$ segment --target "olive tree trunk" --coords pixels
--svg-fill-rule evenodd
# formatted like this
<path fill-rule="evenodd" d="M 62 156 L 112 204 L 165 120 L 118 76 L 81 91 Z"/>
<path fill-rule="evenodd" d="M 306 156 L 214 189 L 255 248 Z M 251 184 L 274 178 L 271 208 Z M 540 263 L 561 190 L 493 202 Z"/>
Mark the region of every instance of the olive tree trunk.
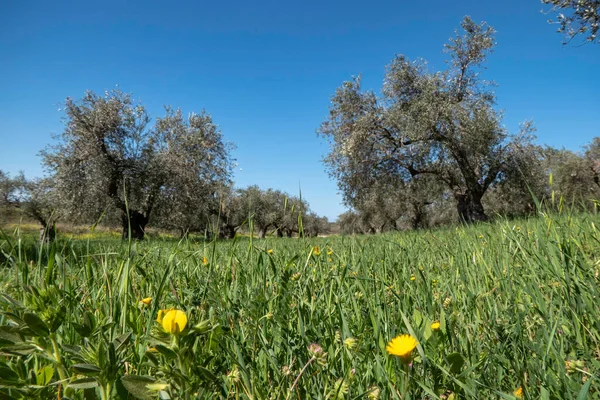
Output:
<path fill-rule="evenodd" d="M 44 223 L 40 229 L 39 242 L 42 243 L 46 243 L 50 244 L 51 243 L 55 240 L 56 236 L 56 229 L 54 224 L 50 224 Z"/>
<path fill-rule="evenodd" d="M 123 211 L 122 214 L 122 229 L 123 227 L 122 237 L 125 241 L 130 238 L 129 233 L 131 230 L 131 239 L 139 240 L 143 240 L 145 236 L 145 228 L 148 222 L 148 218 L 142 213 L 136 210 L 129 210 L 129 219 L 127 212 Z"/>
<path fill-rule="evenodd" d="M 456 194 L 455 198 L 457 202 L 457 209 L 459 217 L 459 221 L 465 223 L 471 224 L 469 223 L 483 222 L 488 220 L 481 200 L 484 195 L 467 191 L 466 193 Z"/>

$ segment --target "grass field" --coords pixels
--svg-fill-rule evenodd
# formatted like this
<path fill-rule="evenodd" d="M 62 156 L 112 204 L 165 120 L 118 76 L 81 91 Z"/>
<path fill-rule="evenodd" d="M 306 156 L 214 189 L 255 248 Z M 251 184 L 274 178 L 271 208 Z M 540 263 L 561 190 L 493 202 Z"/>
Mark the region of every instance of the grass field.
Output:
<path fill-rule="evenodd" d="M 0 398 L 133 398 L 330 399 L 595 399 L 600 398 L 600 263 L 599 220 L 596 215 L 564 215 L 467 227 L 371 236 L 254 240 L 248 237 L 225 242 L 156 240 L 128 244 L 112 238 L 60 239 L 51 247 L 37 248 L 34 236 L 6 234 L 0 239 L 0 310 Z M 407 359 L 387 354 L 386 343 L 400 334 L 410 334 L 420 342 Z M 184 311 L 187 323 L 176 313 L 170 325 L 154 321 L 159 311 L 172 308 Z"/>

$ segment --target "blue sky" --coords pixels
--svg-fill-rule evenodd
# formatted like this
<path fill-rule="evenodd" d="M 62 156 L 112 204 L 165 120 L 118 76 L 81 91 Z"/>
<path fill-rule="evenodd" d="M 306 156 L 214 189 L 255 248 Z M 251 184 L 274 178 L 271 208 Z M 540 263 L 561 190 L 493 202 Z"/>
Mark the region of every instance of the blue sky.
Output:
<path fill-rule="evenodd" d="M 35 1 L 3 2 L 0 13 L 0 169 L 15 173 L 20 170 L 32 177 L 43 173 L 37 153 L 62 129 L 60 103 L 68 96 L 80 98 L 87 88 L 100 92 L 118 85 L 141 101 L 154 116 L 161 115 L 165 103 L 182 109 L 185 113 L 207 109 L 228 140 L 237 144 L 235 180 L 238 186 L 256 184 L 297 194 L 299 188 L 316 212 L 334 219 L 343 209 L 336 185 L 326 174 L 320 159 L 328 150 L 326 143 L 314 133 L 327 115 L 330 97 L 343 81 L 362 73 L 364 88 L 380 89 L 385 66 L 397 54 L 426 58 L 434 69 L 444 69 L 443 46 L 466 14 L 478 21 L 484 20 L 497 29 L 497 46 L 489 61 L 485 77 L 497 83 L 498 106 L 505 110 L 505 126 L 515 133 L 521 120 L 534 118 L 539 142 L 576 150 L 599 134 L 600 45 L 562 45 L 562 38 L 546 20 L 539 0 L 390 1 L 229 1 L 225 2 Z"/>

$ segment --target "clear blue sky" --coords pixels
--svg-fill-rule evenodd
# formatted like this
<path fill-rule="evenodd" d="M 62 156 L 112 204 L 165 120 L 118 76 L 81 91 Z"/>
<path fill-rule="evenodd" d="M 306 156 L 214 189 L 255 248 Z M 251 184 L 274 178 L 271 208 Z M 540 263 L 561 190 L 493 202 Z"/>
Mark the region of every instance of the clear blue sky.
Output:
<path fill-rule="evenodd" d="M 496 28 L 498 46 L 489 60 L 486 77 L 498 83 L 498 106 L 506 111 L 505 125 L 515 132 L 520 121 L 533 118 L 538 129 L 539 142 L 576 150 L 599 134 L 600 45 L 562 46 L 562 37 L 540 12 L 543 7 L 539 0 L 465 1 L 285 1 L 142 1 L 3 1 L 0 9 L 0 168 L 15 173 L 21 169 L 30 177 L 43 174 L 37 152 L 51 141 L 51 134 L 62 131 L 60 104 L 68 96 L 80 98 L 86 89 L 102 91 L 117 85 L 143 102 L 154 116 L 161 115 L 164 103 L 179 107 L 186 113 L 206 109 L 221 127 L 226 139 L 237 144 L 235 180 L 238 187 L 253 184 L 281 189 L 297 195 L 299 186 L 315 211 L 334 219 L 343 210 L 335 183 L 329 180 L 320 161 L 328 147 L 314 132 L 327 115 L 330 97 L 343 81 L 362 72 L 364 88 L 380 89 L 385 65 L 397 54 L 428 59 L 433 69 L 444 69 L 442 48 L 465 14 L 477 20 L 484 20 Z"/>

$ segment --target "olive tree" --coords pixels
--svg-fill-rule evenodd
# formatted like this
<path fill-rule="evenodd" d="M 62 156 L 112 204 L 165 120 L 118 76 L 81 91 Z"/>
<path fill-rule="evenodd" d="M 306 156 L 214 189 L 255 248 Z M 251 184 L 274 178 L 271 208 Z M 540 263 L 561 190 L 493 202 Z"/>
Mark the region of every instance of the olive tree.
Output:
<path fill-rule="evenodd" d="M 588 147 L 587 151 L 583 154 L 565 149 L 557 149 L 549 148 L 545 149 L 545 157 L 544 164 L 549 175 L 551 175 L 551 180 L 549 177 L 549 191 L 553 192 L 555 203 L 557 197 L 562 198 L 562 202 L 573 206 L 580 209 L 593 210 L 596 208 L 596 203 L 600 196 L 600 188 L 596 182 L 596 177 L 593 169 L 594 165 L 592 160 L 587 157 L 593 157 L 593 147 Z"/>
<path fill-rule="evenodd" d="M 320 235 L 328 232 L 329 228 L 329 222 L 327 217 L 321 217 L 311 210 L 302 217 L 302 224 L 304 235 L 310 237 L 316 237 Z"/>
<path fill-rule="evenodd" d="M 557 13 L 557 21 L 549 20 L 550 23 L 556 23 L 559 25 L 558 32 L 565 35 L 565 43 L 569 42 L 574 38 L 579 35 L 583 36 L 586 41 L 593 43 L 600 43 L 600 39 L 597 34 L 600 28 L 600 1 L 596 0 L 542 0 L 542 3 L 552 5 L 551 12 Z"/>
<path fill-rule="evenodd" d="M 28 217 L 33 219 L 41 225 L 40 234 L 40 241 L 52 242 L 55 238 L 56 232 L 55 224 L 59 218 L 59 213 L 56 208 L 55 193 L 51 179 L 47 178 L 28 179 L 21 173 L 12 178 L 6 173 L 0 170 L 0 206 L 11 207 L 19 210 Z"/>
<path fill-rule="evenodd" d="M 395 177 L 409 182 L 420 176 L 429 175 L 445 185 L 454 198 L 460 220 L 467 222 L 484 221 L 488 219 L 481 201 L 486 191 L 505 176 L 511 175 L 510 168 L 527 168 L 518 159 L 522 149 L 530 145 L 532 128 L 530 124 L 524 124 L 519 135 L 510 135 L 502 125 L 502 114 L 495 108 L 495 98 L 488 82 L 482 79 L 481 74 L 488 54 L 494 46 L 494 30 L 484 23 L 477 24 L 468 17 L 461 22 L 462 30 L 445 47 L 450 57 L 446 71 L 430 72 L 425 60 L 411 61 L 403 55 L 396 56 L 388 67 L 381 96 L 371 91 L 362 91 L 360 77 L 344 83 L 333 96 L 328 119 L 321 126 L 318 132 L 330 142 L 330 151 L 324 161 L 329 174 L 336 179 L 345 200 L 356 198 L 362 189 L 370 187 L 380 180 Z"/>
<path fill-rule="evenodd" d="M 223 143 L 222 135 L 207 113 L 191 114 L 185 119 L 180 111 L 167 107 L 165 118 L 158 118 L 154 127 L 149 126 L 150 118 L 145 108 L 133 100 L 131 95 L 114 90 L 101 96 L 89 90 L 80 101 L 67 98 L 65 106 L 65 130 L 56 138 L 58 142 L 42 151 L 43 162 L 53 177 L 57 194 L 62 207 L 71 218 L 89 221 L 99 217 L 107 210 L 117 210 L 120 214 L 124 237 L 142 239 L 153 212 L 161 212 L 171 215 L 175 221 L 188 218 L 202 202 L 206 198 L 210 196 L 216 183 L 229 180 L 230 160 L 227 145 Z"/>

